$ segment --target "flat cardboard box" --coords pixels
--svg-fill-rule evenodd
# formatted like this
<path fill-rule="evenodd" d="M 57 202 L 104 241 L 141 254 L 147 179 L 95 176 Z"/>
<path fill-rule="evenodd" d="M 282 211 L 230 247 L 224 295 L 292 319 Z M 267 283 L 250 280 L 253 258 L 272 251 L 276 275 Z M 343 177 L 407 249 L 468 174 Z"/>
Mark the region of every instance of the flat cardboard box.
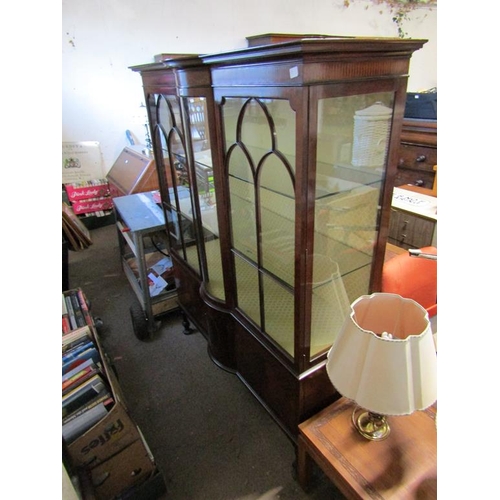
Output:
<path fill-rule="evenodd" d="M 154 474 L 156 467 L 148 450 L 140 438 L 129 445 L 113 456 L 90 471 L 91 482 L 93 487 L 95 496 L 97 500 L 107 500 L 114 498 L 122 492 L 133 486 L 141 484 Z"/>
<path fill-rule="evenodd" d="M 107 358 L 102 348 L 98 334 L 95 340 L 100 353 L 104 371 L 113 393 L 115 404 L 108 414 L 99 422 L 72 443 L 67 446 L 67 451 L 73 467 L 92 469 L 141 437 L 140 431 L 130 416 L 125 404 L 123 395 L 115 374 L 108 364 Z"/>
<path fill-rule="evenodd" d="M 137 428 L 122 403 L 118 401 L 106 416 L 99 422 L 77 439 L 67 446 L 68 453 L 74 467 L 81 467 L 91 469 L 108 459 L 141 437 Z"/>
<path fill-rule="evenodd" d="M 136 485 L 121 493 L 119 497 L 120 500 L 147 500 L 158 499 L 167 493 L 165 481 L 161 472 L 157 468 L 155 473 L 149 478 L 146 481 Z"/>

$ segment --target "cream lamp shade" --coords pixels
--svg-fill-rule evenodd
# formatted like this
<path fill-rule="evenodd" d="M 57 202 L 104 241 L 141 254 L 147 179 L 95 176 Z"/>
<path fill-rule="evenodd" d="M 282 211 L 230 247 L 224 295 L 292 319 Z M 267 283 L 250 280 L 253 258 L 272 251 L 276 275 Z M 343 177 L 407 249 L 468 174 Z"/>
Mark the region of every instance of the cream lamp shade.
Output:
<path fill-rule="evenodd" d="M 357 405 L 372 413 L 380 415 L 404 415 L 429 407 L 437 400 L 437 357 L 428 315 L 424 308 L 414 301 L 395 294 L 383 293 L 362 296 L 352 303 L 350 312 L 328 354 L 326 369 L 330 380 L 338 392 L 345 397 L 355 401 Z"/>

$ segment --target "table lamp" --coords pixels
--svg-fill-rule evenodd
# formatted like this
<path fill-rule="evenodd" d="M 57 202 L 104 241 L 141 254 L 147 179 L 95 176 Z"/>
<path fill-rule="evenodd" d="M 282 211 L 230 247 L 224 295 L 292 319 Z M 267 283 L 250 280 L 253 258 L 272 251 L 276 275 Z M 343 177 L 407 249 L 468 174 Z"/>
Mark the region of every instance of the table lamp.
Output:
<path fill-rule="evenodd" d="M 352 416 L 353 425 L 365 438 L 376 441 L 384 439 L 391 433 L 386 415 L 407 415 L 417 410 L 425 409 L 434 403 L 437 397 L 437 357 L 428 315 L 424 308 L 414 301 L 392 293 L 375 293 L 361 296 L 351 304 L 351 310 L 328 354 L 326 369 L 330 380 L 340 394 L 356 403 Z"/>

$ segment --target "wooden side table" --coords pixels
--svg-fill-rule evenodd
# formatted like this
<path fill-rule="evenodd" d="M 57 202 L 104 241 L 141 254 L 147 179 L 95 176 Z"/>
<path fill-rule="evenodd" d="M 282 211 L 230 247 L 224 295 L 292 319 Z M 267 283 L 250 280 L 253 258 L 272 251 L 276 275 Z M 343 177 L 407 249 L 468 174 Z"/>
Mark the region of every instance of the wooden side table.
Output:
<path fill-rule="evenodd" d="M 347 499 L 437 499 L 437 451 L 436 410 L 435 406 L 423 411 L 418 411 L 408 416 L 388 417 L 392 433 L 383 441 L 370 441 L 362 437 L 354 428 L 351 420 L 354 404 L 344 398 L 340 399 L 299 426 L 298 447 L 298 480 L 303 489 L 307 490 L 312 458 Z"/>

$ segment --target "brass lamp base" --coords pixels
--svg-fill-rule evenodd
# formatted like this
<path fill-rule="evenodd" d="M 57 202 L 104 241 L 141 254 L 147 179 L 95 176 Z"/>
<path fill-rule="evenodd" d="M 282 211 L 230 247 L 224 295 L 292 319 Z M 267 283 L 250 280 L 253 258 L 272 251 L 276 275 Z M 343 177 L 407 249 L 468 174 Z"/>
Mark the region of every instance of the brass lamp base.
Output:
<path fill-rule="evenodd" d="M 352 415 L 352 422 L 357 431 L 364 437 L 367 439 L 375 441 L 380 441 L 387 438 L 390 433 L 390 427 L 385 416 L 367 411 L 364 411 L 357 416 L 356 415 L 360 408 L 355 408 Z"/>

